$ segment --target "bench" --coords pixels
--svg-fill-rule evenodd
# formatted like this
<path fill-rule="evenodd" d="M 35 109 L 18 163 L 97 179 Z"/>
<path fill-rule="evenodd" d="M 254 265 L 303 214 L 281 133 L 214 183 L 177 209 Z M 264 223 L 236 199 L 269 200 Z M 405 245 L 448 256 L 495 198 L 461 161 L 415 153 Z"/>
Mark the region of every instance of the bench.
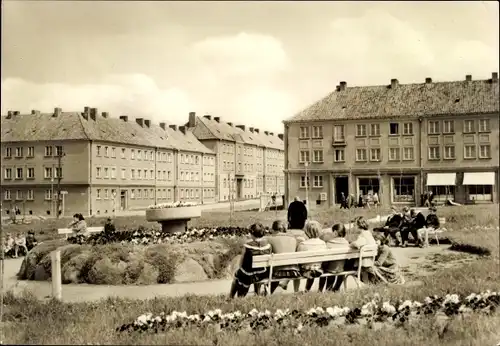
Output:
<path fill-rule="evenodd" d="M 362 259 L 370 258 L 374 260 L 377 254 L 377 245 L 370 245 L 364 246 L 360 249 L 355 249 L 346 244 L 346 247 L 340 247 L 319 251 L 306 251 L 256 256 L 253 257 L 253 268 L 269 268 L 269 278 L 262 280 L 257 283 L 267 283 L 268 287 L 268 292 L 271 292 L 271 282 L 286 280 L 286 278 L 273 279 L 273 268 L 286 265 L 305 264 L 311 263 L 337 261 L 353 259 L 358 259 L 360 264 Z M 361 286 L 361 265 L 357 265 L 359 267 L 355 270 L 336 273 L 325 273 L 320 277 L 335 276 L 356 276 L 358 288 Z M 295 280 L 306 279 L 304 278 L 290 278 Z M 344 280 L 344 287 L 346 287 L 346 280 Z"/>
<path fill-rule="evenodd" d="M 58 234 L 61 235 L 66 235 L 66 239 L 69 237 L 67 236 L 74 234 L 73 229 L 69 228 L 61 228 L 63 229 L 58 229 Z M 105 228 L 101 226 L 99 227 L 88 227 L 87 230 L 88 233 L 99 233 L 103 231 L 104 229 Z"/>

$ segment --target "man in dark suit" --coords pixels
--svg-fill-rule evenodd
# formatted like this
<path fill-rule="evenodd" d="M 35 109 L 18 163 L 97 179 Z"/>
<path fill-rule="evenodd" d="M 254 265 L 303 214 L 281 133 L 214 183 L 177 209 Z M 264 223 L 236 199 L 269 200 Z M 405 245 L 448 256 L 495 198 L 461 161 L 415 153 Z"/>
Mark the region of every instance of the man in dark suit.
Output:
<path fill-rule="evenodd" d="M 288 207 L 287 219 L 289 223 L 289 229 L 302 229 L 304 228 L 308 213 L 305 204 L 298 198 L 300 197 L 295 197 L 293 202 Z"/>

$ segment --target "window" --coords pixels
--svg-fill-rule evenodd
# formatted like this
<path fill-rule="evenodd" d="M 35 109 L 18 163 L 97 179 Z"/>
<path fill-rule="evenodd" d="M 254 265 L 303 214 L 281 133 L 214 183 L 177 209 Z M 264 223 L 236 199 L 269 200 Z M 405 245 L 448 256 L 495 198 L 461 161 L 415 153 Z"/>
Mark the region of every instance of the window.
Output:
<path fill-rule="evenodd" d="M 97 189 L 96 192 L 96 199 L 101 199 L 101 189 Z"/>
<path fill-rule="evenodd" d="M 55 178 L 62 178 L 62 167 L 56 167 L 54 172 L 55 174 Z"/>
<path fill-rule="evenodd" d="M 104 191 L 104 199 L 109 199 L 109 191 L 110 190 L 106 189 Z"/>
<path fill-rule="evenodd" d="M 475 159 L 476 157 L 476 146 L 474 145 L 465 145 L 464 148 L 464 159 Z"/>
<path fill-rule="evenodd" d="M 310 160 L 310 152 L 308 151 L 300 151 L 300 163 L 302 163 L 309 162 Z"/>
<path fill-rule="evenodd" d="M 104 157 L 109 157 L 109 147 L 105 146 L 107 147 L 104 147 Z"/>
<path fill-rule="evenodd" d="M 448 133 L 448 134 L 456 132 L 454 130 L 454 121 L 452 120 L 446 120 L 444 121 L 443 122 L 443 133 Z"/>
<path fill-rule="evenodd" d="M 101 146 L 99 145 L 97 146 L 96 147 L 96 156 L 101 156 Z"/>
<path fill-rule="evenodd" d="M 5 157 L 7 158 L 11 158 L 12 156 L 12 148 L 8 147 L 6 148 L 5 149 Z"/>
<path fill-rule="evenodd" d="M 440 158 L 440 147 L 438 146 L 431 146 L 433 147 L 429 147 L 428 149 L 429 155 L 428 153 L 429 160 L 439 160 Z"/>
<path fill-rule="evenodd" d="M 479 122 L 479 132 L 489 132 L 490 130 L 490 124 L 489 119 L 480 119 Z"/>
<path fill-rule="evenodd" d="M 435 198 L 432 200 L 439 202 L 445 202 L 448 200 L 454 200 L 455 192 L 455 186 L 429 186 L 430 192 L 431 190 Z"/>
<path fill-rule="evenodd" d="M 46 191 L 45 189 L 44 198 L 46 200 L 51 200 L 52 198 L 52 191 L 51 189 L 47 189 Z"/>
<path fill-rule="evenodd" d="M 313 161 L 316 162 L 323 162 L 323 150 L 314 150 L 313 153 Z"/>
<path fill-rule="evenodd" d="M 113 147 L 111 149 L 111 156 L 112 158 L 116 158 L 116 149 L 117 148 Z"/>
<path fill-rule="evenodd" d="M 414 202 L 415 200 L 414 192 L 415 188 L 415 177 L 393 177 L 393 185 L 392 202 Z"/>
<path fill-rule="evenodd" d="M 101 167 L 96 167 L 96 178 L 101 178 Z"/>
<path fill-rule="evenodd" d="M 480 145 L 479 148 L 479 158 L 483 159 L 487 159 L 491 158 L 491 146 L 489 145 Z"/>
<path fill-rule="evenodd" d="M 408 160 L 406 161 L 414 160 L 414 148 L 412 147 L 407 147 L 403 148 L 403 160 Z"/>
<path fill-rule="evenodd" d="M 413 135 L 413 123 L 403 123 L 403 134 L 406 135 Z"/>
<path fill-rule="evenodd" d="M 121 150 L 121 158 L 124 159 L 126 158 L 126 150 L 127 149 L 123 148 Z"/>
<path fill-rule="evenodd" d="M 300 185 L 301 188 L 305 188 L 306 186 L 306 176 L 301 176 Z M 310 178 L 311 177 L 307 176 L 307 187 L 310 187 Z"/>
<path fill-rule="evenodd" d="M 112 179 L 116 179 L 116 170 L 115 168 L 111 168 L 111 177 Z"/>
<path fill-rule="evenodd" d="M 475 132 L 474 120 L 464 120 L 464 127 L 463 132 L 466 133 L 471 133 Z"/>
<path fill-rule="evenodd" d="M 109 170 L 106 166 L 104 169 L 104 178 L 107 179 L 109 178 Z"/>
<path fill-rule="evenodd" d="M 12 168 L 5 168 L 4 173 L 4 179 L 8 180 L 12 179 Z"/>
<path fill-rule="evenodd" d="M 317 188 L 319 188 L 323 187 L 323 176 L 319 175 L 315 175 L 313 178 L 313 186 Z"/>
<path fill-rule="evenodd" d="M 370 194 L 379 193 L 380 187 L 380 182 L 378 177 L 374 177 L 372 178 L 358 178 L 358 182 L 359 190 L 362 192 L 363 196 Z"/>
<path fill-rule="evenodd" d="M 379 136 L 380 134 L 380 124 L 371 124 L 370 129 L 370 135 L 373 136 Z"/>
<path fill-rule="evenodd" d="M 133 149 L 131 149 L 131 158 L 132 160 L 135 159 L 135 150 Z"/>
<path fill-rule="evenodd" d="M 440 125 L 439 121 L 429 121 L 428 124 L 428 133 L 431 134 L 439 134 L 440 132 L 440 128 L 439 123 Z"/>
<path fill-rule="evenodd" d="M 23 157 L 23 147 L 16 147 L 15 152 L 15 157 L 19 158 Z"/>
<path fill-rule="evenodd" d="M 126 179 L 126 169 L 121 169 L 121 179 Z"/>
<path fill-rule="evenodd" d="M 444 159 L 455 159 L 455 146 L 445 146 L 444 149 Z"/>
<path fill-rule="evenodd" d="M 389 126 L 389 134 L 392 135 L 398 135 L 399 133 L 399 124 L 397 123 L 390 123 Z"/>
<path fill-rule="evenodd" d="M 389 160 L 392 161 L 399 161 L 400 159 L 400 148 L 389 148 Z"/>
<path fill-rule="evenodd" d="M 131 194 L 130 195 L 131 199 L 135 199 L 135 189 L 131 189 Z"/>
<path fill-rule="evenodd" d="M 21 190 L 17 190 L 16 193 L 16 200 L 23 200 L 23 191 Z"/>
<path fill-rule="evenodd" d="M 344 125 L 335 125 L 334 128 L 334 142 L 344 142 L 345 140 L 344 129 Z"/>
<path fill-rule="evenodd" d="M 31 189 L 29 189 L 28 191 L 27 189 L 27 193 L 26 200 L 34 200 L 34 191 Z"/>
<path fill-rule="evenodd" d="M 344 149 L 335 149 L 334 154 L 334 161 L 337 162 L 344 162 L 345 158 L 344 157 Z"/>
<path fill-rule="evenodd" d="M 9 190 L 5 190 L 4 193 L 4 200 L 11 200 L 11 191 Z"/>
<path fill-rule="evenodd" d="M 22 179 L 24 178 L 23 173 L 23 168 L 16 168 L 16 177 L 14 178 L 18 179 Z"/>
<path fill-rule="evenodd" d="M 321 126 L 313 126 L 313 138 L 323 138 L 323 127 Z"/>
<path fill-rule="evenodd" d="M 480 201 L 492 201 L 492 194 L 493 186 L 491 185 L 469 185 L 468 188 L 468 192 L 469 200 Z"/>
<path fill-rule="evenodd" d="M 356 161 L 366 161 L 367 159 L 367 149 L 356 149 Z"/>
<path fill-rule="evenodd" d="M 309 138 L 309 127 L 300 127 L 300 138 L 306 139 Z"/>
<path fill-rule="evenodd" d="M 46 146 L 45 149 L 45 155 L 46 157 L 53 156 L 53 147 L 51 146 Z"/>
<path fill-rule="evenodd" d="M 28 147 L 28 150 L 27 157 L 34 157 L 34 147 Z"/>
<path fill-rule="evenodd" d="M 371 148 L 370 151 L 370 161 L 375 161 L 373 162 L 380 161 L 381 157 L 381 149 L 379 148 Z"/>
<path fill-rule="evenodd" d="M 56 155 L 59 156 L 63 156 L 64 152 L 63 151 L 63 147 L 61 146 L 56 146 Z"/>
<path fill-rule="evenodd" d="M 135 179 L 136 177 L 135 173 L 135 169 L 131 169 L 131 179 Z"/>
<path fill-rule="evenodd" d="M 357 124 L 356 127 L 356 136 L 366 136 L 367 134 L 367 128 L 366 124 Z"/>

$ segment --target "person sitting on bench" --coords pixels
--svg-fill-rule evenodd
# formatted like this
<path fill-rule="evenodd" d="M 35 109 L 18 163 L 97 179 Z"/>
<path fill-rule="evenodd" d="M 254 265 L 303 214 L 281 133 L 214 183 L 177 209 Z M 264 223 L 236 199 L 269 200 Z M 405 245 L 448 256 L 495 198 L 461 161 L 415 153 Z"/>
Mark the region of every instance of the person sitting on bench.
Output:
<path fill-rule="evenodd" d="M 306 225 L 306 234 L 309 238 L 298 244 L 297 251 L 319 251 L 327 249 L 326 244 L 323 240 L 319 238 L 321 233 L 322 228 L 319 222 L 315 221 L 309 221 Z M 314 278 L 320 277 L 323 273 L 322 265 L 321 261 L 316 263 L 311 263 L 303 264 L 300 266 L 303 277 L 313 280 L 308 280 L 306 284 L 306 291 L 310 291 L 314 281 Z"/>
<path fill-rule="evenodd" d="M 329 232 L 327 236 L 323 236 L 322 239 L 325 240 L 327 248 L 331 249 L 334 248 L 345 248 L 349 246 L 349 242 L 345 239 L 346 233 L 346 227 L 342 224 L 335 224 L 332 228 L 332 232 Z M 344 271 L 344 267 L 346 262 L 345 260 L 339 260 L 337 261 L 323 262 L 323 269 L 325 273 L 333 274 L 338 273 Z M 332 291 L 335 281 L 339 279 L 335 276 L 330 276 L 328 277 L 319 277 L 319 287 L 318 291 L 322 292 L 324 287 L 328 291 Z"/>

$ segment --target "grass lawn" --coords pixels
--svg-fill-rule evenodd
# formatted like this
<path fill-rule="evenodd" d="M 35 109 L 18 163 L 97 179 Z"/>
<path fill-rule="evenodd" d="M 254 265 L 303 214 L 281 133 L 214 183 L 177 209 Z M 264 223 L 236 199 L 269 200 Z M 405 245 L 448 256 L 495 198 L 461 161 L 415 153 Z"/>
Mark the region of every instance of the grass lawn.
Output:
<path fill-rule="evenodd" d="M 498 205 L 443 208 L 439 213 L 447 218 L 448 235 L 461 244 L 487 248 L 492 253 L 459 268 L 437 270 L 433 275 L 422 277 L 422 286 L 379 286 L 348 292 L 344 294 L 325 294 L 315 293 L 288 295 L 275 295 L 268 297 L 251 296 L 243 299 L 230 300 L 222 296 L 188 296 L 180 298 L 164 298 L 145 301 L 133 300 L 110 299 L 95 303 L 66 304 L 55 301 L 41 302 L 28 295 L 18 298 L 8 295 L 5 300 L 4 319 L 5 343 L 68 344 L 150 344 L 189 345 L 377 345 L 385 346 L 416 345 L 496 345 L 500 340 L 500 315 L 498 311 L 492 316 L 477 315 L 453 318 L 445 330 L 439 327 L 434 318 L 422 319 L 404 328 L 392 329 L 371 329 L 364 327 L 331 329 L 327 328 L 305 328 L 301 334 L 296 335 L 289 330 L 277 327 L 253 333 L 221 330 L 217 333 L 210 327 L 171 330 L 161 334 L 120 334 L 114 331 L 117 326 L 133 321 L 138 315 L 148 312 L 155 314 L 162 312 L 169 313 L 175 310 L 191 313 L 201 313 L 218 308 L 224 311 L 240 311 L 247 312 L 254 308 L 259 310 L 285 308 L 304 310 L 317 306 L 359 306 L 368 301 L 376 292 L 385 298 L 421 300 L 427 296 L 454 293 L 465 295 L 474 292 L 500 289 L 500 278 L 498 249 Z"/>

